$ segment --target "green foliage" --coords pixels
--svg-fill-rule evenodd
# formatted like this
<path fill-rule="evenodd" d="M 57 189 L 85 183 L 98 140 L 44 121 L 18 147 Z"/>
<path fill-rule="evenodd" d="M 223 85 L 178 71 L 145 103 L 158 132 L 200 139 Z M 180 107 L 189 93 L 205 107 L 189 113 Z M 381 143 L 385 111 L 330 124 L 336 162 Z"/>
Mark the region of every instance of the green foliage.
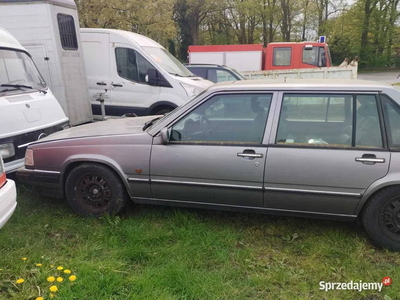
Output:
<path fill-rule="evenodd" d="M 399 299 L 400 259 L 398 254 L 375 248 L 362 229 L 351 223 L 238 213 L 173 208 L 154 206 L 132 206 L 123 216 L 86 219 L 76 216 L 63 200 L 50 199 L 39 196 L 36 190 L 19 186 L 18 191 L 18 207 L 12 218 L 0 232 L 0 299 L 11 299 L 7 291 L 12 290 L 14 299 L 35 299 L 38 289 L 28 292 L 11 288 L 11 283 L 27 270 L 30 274 L 32 268 L 26 268 L 20 258 L 28 257 L 27 266 L 31 261 L 71 267 L 78 278 L 72 285 L 65 281 L 53 299 L 259 299 Z M 333 290 L 326 292 L 319 289 L 319 281 L 348 283 L 349 281 L 378 282 L 385 276 L 390 276 L 394 283 L 380 292 L 376 291 Z M 48 273 L 39 276 L 38 287 Z"/>

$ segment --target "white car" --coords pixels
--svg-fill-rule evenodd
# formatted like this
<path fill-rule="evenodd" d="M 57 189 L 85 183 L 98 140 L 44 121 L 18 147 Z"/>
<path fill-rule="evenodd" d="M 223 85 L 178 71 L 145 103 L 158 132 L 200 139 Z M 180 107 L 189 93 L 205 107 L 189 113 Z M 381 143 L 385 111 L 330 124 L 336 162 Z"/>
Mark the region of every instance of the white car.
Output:
<path fill-rule="evenodd" d="M 2 157 L 0 156 L 0 228 L 2 228 L 7 221 L 8 221 L 15 210 L 17 204 L 16 199 L 16 195 L 17 197 L 15 182 L 11 180 L 6 178 L 6 174 Z"/>

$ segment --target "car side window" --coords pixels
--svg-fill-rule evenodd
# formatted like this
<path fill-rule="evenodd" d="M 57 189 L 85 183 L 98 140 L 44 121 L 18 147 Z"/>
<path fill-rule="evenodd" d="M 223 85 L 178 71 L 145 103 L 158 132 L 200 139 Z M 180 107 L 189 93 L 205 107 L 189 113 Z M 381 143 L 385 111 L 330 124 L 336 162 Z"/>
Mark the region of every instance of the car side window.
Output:
<path fill-rule="evenodd" d="M 385 118 L 388 136 L 389 148 L 400 149 L 400 106 L 392 100 L 389 96 L 382 94 L 381 97 L 383 104 L 383 110 Z"/>
<path fill-rule="evenodd" d="M 227 94 L 212 97 L 195 109 L 174 125 L 171 130 L 171 142 L 180 143 L 191 143 L 195 142 L 206 143 L 229 144 L 235 143 L 256 144 L 260 144 L 262 141 L 266 124 L 272 96 L 272 94 Z"/>
<path fill-rule="evenodd" d="M 200 77 L 207 79 L 206 75 L 207 69 L 203 68 L 189 68 L 190 71 L 194 74 Z"/>
<path fill-rule="evenodd" d="M 234 81 L 237 79 L 230 73 L 228 71 L 215 69 L 210 69 L 208 73 L 213 72 L 215 73 L 216 82 Z"/>
<path fill-rule="evenodd" d="M 284 97 L 279 120 L 276 143 L 281 144 L 311 146 L 346 147 L 367 147 L 382 148 L 382 137 L 376 99 L 375 95 L 325 94 L 285 94 Z M 356 110 L 355 119 L 353 111 Z"/>

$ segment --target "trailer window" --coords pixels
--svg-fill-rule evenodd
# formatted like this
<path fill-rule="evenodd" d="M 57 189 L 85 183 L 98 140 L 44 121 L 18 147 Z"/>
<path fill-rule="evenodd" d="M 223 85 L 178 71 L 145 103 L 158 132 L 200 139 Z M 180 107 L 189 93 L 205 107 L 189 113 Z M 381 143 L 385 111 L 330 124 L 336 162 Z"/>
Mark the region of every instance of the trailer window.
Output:
<path fill-rule="evenodd" d="M 62 14 L 58 14 L 57 17 L 60 36 L 61 42 L 61 44 L 64 50 L 77 50 L 78 48 L 77 38 L 74 21 L 73 17 L 70 15 Z"/>
<path fill-rule="evenodd" d="M 292 48 L 290 47 L 275 47 L 273 51 L 273 65 L 276 66 L 290 66 L 291 64 L 291 56 Z"/>

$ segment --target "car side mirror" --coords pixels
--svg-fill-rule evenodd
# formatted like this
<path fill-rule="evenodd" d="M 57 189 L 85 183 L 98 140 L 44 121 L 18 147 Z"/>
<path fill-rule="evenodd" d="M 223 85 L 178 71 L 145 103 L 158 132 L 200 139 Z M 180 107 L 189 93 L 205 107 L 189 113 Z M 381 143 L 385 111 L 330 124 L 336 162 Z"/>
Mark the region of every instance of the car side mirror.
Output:
<path fill-rule="evenodd" d="M 145 81 L 150 85 L 157 85 L 157 70 L 153 68 L 149 68 L 147 73 L 145 77 Z"/>
<path fill-rule="evenodd" d="M 163 128 L 161 131 L 161 139 L 163 144 L 165 145 L 169 143 L 170 137 L 170 132 L 168 128 Z"/>
<path fill-rule="evenodd" d="M 162 74 L 154 68 L 149 68 L 145 77 L 145 82 L 150 85 L 153 86 L 168 87 L 172 87 L 170 83 L 166 80 Z"/>

